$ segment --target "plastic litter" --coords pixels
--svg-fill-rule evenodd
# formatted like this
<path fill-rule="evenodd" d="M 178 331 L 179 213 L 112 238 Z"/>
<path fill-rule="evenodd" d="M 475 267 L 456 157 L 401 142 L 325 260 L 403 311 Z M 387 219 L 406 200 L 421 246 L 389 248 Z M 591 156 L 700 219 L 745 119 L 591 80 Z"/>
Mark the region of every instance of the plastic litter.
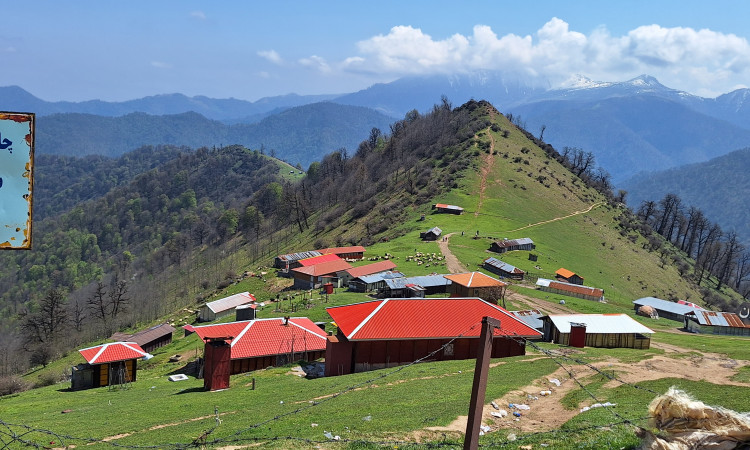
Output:
<path fill-rule="evenodd" d="M 479 434 L 480 436 L 491 431 L 491 427 L 486 425 L 480 425 L 480 430 Z"/>
<path fill-rule="evenodd" d="M 496 410 L 499 410 L 500 408 L 498 404 L 496 402 L 492 401 L 491 404 Z"/>
<path fill-rule="evenodd" d="M 555 378 L 547 380 L 551 383 L 554 384 L 559 387 L 561 384 L 560 380 L 556 378 Z"/>
<path fill-rule="evenodd" d="M 494 417 L 503 418 L 507 416 L 508 414 L 509 413 L 505 410 L 502 410 L 498 411 L 494 411 L 490 412 L 490 415 Z"/>
<path fill-rule="evenodd" d="M 551 391 L 549 390 L 544 390 L 540 392 L 541 397 L 542 396 L 546 396 L 551 395 Z"/>
<path fill-rule="evenodd" d="M 333 434 L 327 431 L 323 431 L 325 432 L 323 433 L 326 438 L 333 440 L 340 440 L 340 436 L 336 435 L 337 436 L 331 435 Z"/>
<path fill-rule="evenodd" d="M 363 417 L 362 421 L 370 421 L 372 420 L 372 416 L 370 415 Z"/>
<path fill-rule="evenodd" d="M 311 427 L 316 427 L 319 425 L 316 423 L 311 423 Z"/>
<path fill-rule="evenodd" d="M 517 438 L 516 434 L 512 433 L 511 433 L 507 435 L 506 440 L 511 441 L 515 441 Z"/>
<path fill-rule="evenodd" d="M 513 409 L 514 407 L 515 409 L 515 404 L 511 403 L 508 404 L 509 408 Z"/>
<path fill-rule="evenodd" d="M 530 410 L 530 406 L 529 406 L 525 404 L 519 404 L 515 405 L 515 407 L 520 410 Z"/>
<path fill-rule="evenodd" d="M 585 407 L 580 410 L 579 412 L 583 412 L 596 408 L 605 407 L 616 406 L 616 404 L 610 402 L 607 402 L 603 403 L 596 403 L 590 406 Z"/>
<path fill-rule="evenodd" d="M 513 415 L 516 417 L 521 417 L 521 413 L 517 411 L 516 411 L 512 413 L 514 414 Z"/>

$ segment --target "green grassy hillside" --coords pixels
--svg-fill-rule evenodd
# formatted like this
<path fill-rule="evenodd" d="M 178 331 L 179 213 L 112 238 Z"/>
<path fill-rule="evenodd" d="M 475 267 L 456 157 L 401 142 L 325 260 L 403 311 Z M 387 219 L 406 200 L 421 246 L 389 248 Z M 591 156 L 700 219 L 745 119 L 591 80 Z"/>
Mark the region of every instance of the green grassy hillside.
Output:
<path fill-rule="evenodd" d="M 182 371 L 202 348 L 198 337 L 175 335 L 175 342 L 154 352 L 154 358 L 139 365 L 138 380 L 124 388 L 103 388 L 71 392 L 68 381 L 0 398 L 0 442 L 55 447 L 90 444 L 92 448 L 151 446 L 158 448 L 242 448 L 257 445 L 267 448 L 420 448 L 428 445 L 460 448 L 463 437 L 456 418 L 467 414 L 475 361 L 431 362 L 331 378 L 307 379 L 296 376 L 292 366 L 232 376 L 230 390 L 204 393 L 202 380 L 168 382 L 166 376 Z M 504 254 L 502 259 L 536 276 L 549 277 L 562 266 L 583 276 L 587 285 L 604 288 L 607 304 L 542 293 L 528 283 L 514 284 L 508 309 L 525 308 L 532 304 L 556 306 L 561 298 L 572 311 L 632 314 L 632 300 L 646 296 L 687 298 L 700 303 L 700 292 L 657 254 L 646 251 L 643 236 L 621 232 L 618 217 L 623 211 L 577 178 L 484 102 L 472 110 L 473 119 L 487 124 L 444 153 L 470 155 L 470 163 L 432 196 L 409 193 L 394 181 L 374 197 L 375 205 L 362 215 L 346 209 L 338 218 L 277 241 L 277 253 L 309 250 L 318 242 L 349 242 L 358 238 L 370 240 L 365 257 L 389 256 L 407 276 L 449 272 L 438 243 L 420 241 L 419 233 L 437 225 L 449 236 L 448 249 L 468 271 L 479 269 L 494 239 L 530 237 L 536 244 L 537 262 L 528 260 L 529 251 Z M 636 427 L 645 427 L 648 402 L 673 384 L 687 390 L 706 402 L 740 410 L 748 408 L 747 339 L 690 335 L 678 331 L 679 322 L 637 318 L 657 331 L 650 350 L 569 348 L 548 344 L 528 344 L 526 356 L 492 361 L 486 398 L 507 410 L 507 403 L 527 403 L 532 407 L 515 420 L 487 421 L 493 429 L 479 440 L 482 445 L 569 448 L 637 448 Z M 368 296 L 339 290 L 328 297 L 292 290 L 288 279 L 278 278 L 267 268 L 271 255 L 259 256 L 241 245 L 234 257 L 235 266 L 261 275 L 241 279 L 207 298 L 212 299 L 247 290 L 268 304 L 258 312 L 259 317 L 290 315 L 310 317 L 313 321 L 329 321 L 325 307 L 369 300 Z M 45 373 L 60 372 L 83 360 L 73 351 L 63 359 L 27 375 L 27 380 L 45 380 Z M 720 381 L 719 365 L 709 381 L 695 374 L 701 365 L 721 364 L 727 358 L 734 362 Z M 437 202 L 465 207 L 464 215 L 435 214 L 429 206 Z M 449 173 L 447 156 L 429 161 L 433 168 L 431 183 Z M 193 317 L 181 309 L 164 318 L 181 325 Z M 579 413 L 581 407 L 608 400 L 618 406 Z M 429 264 L 406 261 L 417 252 L 436 256 Z M 165 290 L 179 290 L 189 277 L 167 281 Z M 313 211 L 308 222 L 317 223 L 332 207 Z M 552 386 L 554 404 L 538 396 L 540 391 Z M 368 226 L 385 221 L 389 225 L 368 234 Z M 555 378 L 564 381 L 559 389 L 548 380 Z M 341 438 L 336 442 L 326 438 L 326 431 Z M 672 362 L 675 370 L 654 368 Z M 381 206 L 399 204 L 395 212 Z M 550 415 L 534 420 L 548 408 Z"/>

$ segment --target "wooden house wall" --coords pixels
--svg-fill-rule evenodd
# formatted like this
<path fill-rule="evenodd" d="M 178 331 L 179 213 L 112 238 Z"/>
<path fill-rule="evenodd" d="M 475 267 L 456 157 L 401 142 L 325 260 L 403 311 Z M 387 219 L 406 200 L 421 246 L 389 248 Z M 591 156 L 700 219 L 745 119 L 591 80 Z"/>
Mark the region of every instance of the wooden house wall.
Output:
<path fill-rule="evenodd" d="M 145 352 L 150 352 L 153 350 L 169 344 L 172 342 L 172 332 L 166 334 L 151 341 L 141 346 Z"/>
<path fill-rule="evenodd" d="M 489 264 L 484 264 L 483 267 L 489 271 L 499 276 L 515 280 L 523 280 L 525 273 L 512 273 L 499 268 L 493 265 Z"/>
<path fill-rule="evenodd" d="M 647 335 L 643 335 L 632 333 L 586 333 L 585 346 L 599 348 L 622 348 L 645 349 L 650 348 L 650 337 Z M 570 345 L 570 333 L 561 333 L 557 328 L 553 326 L 551 332 L 545 334 L 545 339 L 554 343 L 565 346 Z"/>
<path fill-rule="evenodd" d="M 276 355 L 270 355 L 258 357 L 241 359 L 235 359 L 231 360 L 231 375 L 244 373 L 256 370 L 264 369 L 268 367 L 276 367 L 285 365 L 298 360 L 313 361 L 326 355 L 324 350 L 319 351 L 295 352 L 290 362 L 288 354 Z"/>
<path fill-rule="evenodd" d="M 740 336 L 750 336 L 750 327 L 746 328 L 732 327 L 722 326 L 702 325 L 692 320 L 686 318 L 684 321 L 686 330 L 694 333 L 719 335 Z"/>
<path fill-rule="evenodd" d="M 113 365 L 117 365 L 117 362 L 113 363 L 101 364 L 92 365 L 93 373 L 92 381 L 93 383 L 93 387 L 101 387 L 110 385 L 110 374 L 113 370 Z M 126 377 L 125 382 L 132 382 L 136 381 L 137 371 L 137 360 L 135 359 L 124 361 L 126 372 Z"/>
<path fill-rule="evenodd" d="M 540 286 L 540 290 L 553 293 L 584 299 L 598 301 L 602 298 L 593 296 L 582 294 L 572 292 L 545 286 Z"/>

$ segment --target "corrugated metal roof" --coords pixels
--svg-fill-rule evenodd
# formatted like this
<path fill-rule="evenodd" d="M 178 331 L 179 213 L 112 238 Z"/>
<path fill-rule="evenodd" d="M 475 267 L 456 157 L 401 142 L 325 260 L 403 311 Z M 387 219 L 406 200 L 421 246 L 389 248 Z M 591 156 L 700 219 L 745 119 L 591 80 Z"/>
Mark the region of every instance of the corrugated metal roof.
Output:
<path fill-rule="evenodd" d="M 471 272 L 467 273 L 453 274 L 443 276 L 447 279 L 457 284 L 467 287 L 498 287 L 507 286 L 507 284 L 493 277 L 486 275 L 481 272 Z"/>
<path fill-rule="evenodd" d="M 570 323 L 582 323 L 586 324 L 586 334 L 620 334 L 629 333 L 652 334 L 655 332 L 625 314 L 574 314 L 572 315 L 551 315 L 547 316 L 561 333 L 570 333 Z"/>
<path fill-rule="evenodd" d="M 327 308 L 327 310 L 341 331 L 351 340 L 423 339 L 428 338 L 451 338 L 459 336 L 478 337 L 481 330 L 481 322 L 484 315 L 500 319 L 501 327 L 495 330 L 494 336 L 539 337 L 540 333 L 498 306 L 486 302 L 478 298 L 408 298 L 406 299 L 387 299 L 351 305 Z"/>
<path fill-rule="evenodd" d="M 325 254 L 304 259 L 298 261 L 301 266 L 306 267 L 312 266 L 314 265 L 332 261 L 341 260 L 341 258 L 337 255 L 332 253 L 330 254 Z"/>
<path fill-rule="evenodd" d="M 365 247 L 361 246 L 348 246 L 346 247 L 341 247 L 327 248 L 318 250 L 320 253 L 325 254 L 333 253 L 335 254 L 358 253 L 362 253 L 366 251 Z"/>
<path fill-rule="evenodd" d="M 233 309 L 240 305 L 252 302 L 256 300 L 254 296 L 248 292 L 244 292 L 207 303 L 205 304 L 212 312 L 217 313 Z"/>
<path fill-rule="evenodd" d="M 435 204 L 435 208 L 446 209 L 454 210 L 458 211 L 462 211 L 465 209 L 459 206 L 446 204 L 437 203 L 439 204 Z"/>
<path fill-rule="evenodd" d="M 438 227 L 437 226 L 428 230 L 426 233 L 431 233 L 436 235 L 440 235 L 442 232 L 442 230 Z"/>
<path fill-rule="evenodd" d="M 685 314 L 694 315 L 701 325 L 728 327 L 743 328 L 747 327 L 735 313 L 698 310 L 693 309 L 692 311 Z"/>
<path fill-rule="evenodd" d="M 194 327 L 195 331 L 202 339 L 212 337 L 233 337 L 230 341 L 231 349 L 231 359 L 242 359 L 254 357 L 284 354 L 294 352 L 326 350 L 326 333 L 306 317 L 289 318 L 288 325 L 284 325 L 284 318 L 273 318 Z"/>
<path fill-rule="evenodd" d="M 404 274 L 400 272 L 392 271 L 383 272 L 359 277 L 360 280 L 365 283 L 370 284 L 382 281 L 386 281 L 396 278 L 403 278 Z"/>
<path fill-rule="evenodd" d="M 129 336 L 125 339 L 116 339 L 118 340 L 134 342 L 141 346 L 143 346 L 155 340 L 167 335 L 170 335 L 174 332 L 175 328 L 168 324 L 164 323 L 139 332 Z"/>
<path fill-rule="evenodd" d="M 579 285 L 575 284 L 539 278 L 537 281 L 536 285 L 560 290 L 571 293 L 597 297 L 602 297 L 604 293 L 602 289 Z"/>
<path fill-rule="evenodd" d="M 450 280 L 446 279 L 444 275 L 428 275 L 424 276 L 418 276 L 402 278 L 386 279 L 385 282 L 390 289 L 403 289 L 409 284 L 414 284 L 426 288 L 431 287 L 446 286 L 452 283 Z"/>
<path fill-rule="evenodd" d="M 283 261 L 298 261 L 302 259 L 310 258 L 312 257 L 319 256 L 323 253 L 316 251 L 306 251 L 300 252 L 290 254 L 282 255 L 277 256 L 277 258 Z"/>
<path fill-rule="evenodd" d="M 501 270 L 509 273 L 524 274 L 524 271 L 513 266 L 498 259 L 493 257 L 488 257 L 483 263 L 497 268 Z"/>
<path fill-rule="evenodd" d="M 545 314 L 538 310 L 525 310 L 521 311 L 508 311 L 513 315 L 520 320 L 521 320 L 531 327 L 539 330 L 543 328 L 543 322 L 541 319 Z"/>
<path fill-rule="evenodd" d="M 675 314 L 682 315 L 696 310 L 696 308 L 674 302 L 653 297 L 645 297 L 633 301 L 634 304 L 638 306 L 650 306 L 660 311 L 664 311 Z"/>
<path fill-rule="evenodd" d="M 533 244 L 533 240 L 529 238 L 521 238 L 517 239 L 504 239 L 500 241 L 495 241 L 494 244 L 501 248 L 505 248 L 519 246 L 524 245 Z"/>
<path fill-rule="evenodd" d="M 141 358 L 148 355 L 136 342 L 116 342 L 114 343 L 108 343 L 90 348 L 80 349 L 79 352 L 86 360 L 90 364 L 102 364 Z"/>
<path fill-rule="evenodd" d="M 358 278 L 363 276 L 370 275 L 391 270 L 395 268 L 396 264 L 390 260 L 386 260 L 352 268 L 346 271 L 348 274 L 354 278 Z"/>
<path fill-rule="evenodd" d="M 337 260 L 321 263 L 306 267 L 301 267 L 293 269 L 290 271 L 312 276 L 320 276 L 332 274 L 336 272 L 343 271 L 352 268 L 351 264 L 339 258 Z"/>

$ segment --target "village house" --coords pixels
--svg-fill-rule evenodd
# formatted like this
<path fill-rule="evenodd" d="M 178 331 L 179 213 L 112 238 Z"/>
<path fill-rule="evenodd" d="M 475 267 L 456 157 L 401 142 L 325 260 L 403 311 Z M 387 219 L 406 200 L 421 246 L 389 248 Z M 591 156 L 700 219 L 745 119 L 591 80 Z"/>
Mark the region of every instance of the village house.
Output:
<path fill-rule="evenodd" d="M 148 359 L 152 356 L 143 350 L 139 345 L 133 342 L 113 342 L 78 350 L 88 364 L 80 364 L 72 368 L 71 387 L 74 390 L 122 384 L 136 381 L 137 365 L 137 359 Z"/>
<path fill-rule="evenodd" d="M 490 302 L 495 303 L 504 296 L 507 284 L 501 281 L 480 272 L 469 272 L 465 273 L 445 275 L 443 276 L 452 283 L 448 286 L 448 292 L 451 297 L 479 297 Z"/>
<path fill-rule="evenodd" d="M 522 321 L 531 327 L 541 332 L 543 331 L 544 323 L 541 318 L 547 314 L 545 314 L 539 310 L 532 310 L 508 311 L 518 319 Z"/>
<path fill-rule="evenodd" d="M 425 241 L 434 241 L 438 239 L 441 235 L 442 234 L 442 230 L 438 227 L 434 227 L 429 230 L 424 232 L 420 232 L 420 239 L 424 240 Z"/>
<path fill-rule="evenodd" d="M 514 240 L 505 239 L 498 241 L 493 242 L 488 250 L 498 253 L 504 253 L 509 251 L 522 250 L 530 251 L 535 249 L 535 245 L 533 241 L 529 238 L 522 238 L 518 239 L 512 239 Z"/>
<path fill-rule="evenodd" d="M 115 333 L 110 339 L 122 342 L 133 342 L 139 345 L 145 352 L 150 352 L 157 348 L 164 346 L 172 342 L 172 334 L 176 329 L 167 323 L 164 323 L 136 333 L 131 335 L 122 333 Z"/>
<path fill-rule="evenodd" d="M 459 215 L 464 212 L 464 208 L 455 205 L 451 205 L 438 203 L 433 205 L 432 209 L 436 210 L 437 213 L 446 213 Z"/>
<path fill-rule="evenodd" d="M 604 290 L 596 288 L 547 279 L 539 278 L 536 283 L 537 286 L 540 290 L 553 293 L 595 301 L 604 301 Z"/>
<path fill-rule="evenodd" d="M 198 320 L 204 322 L 218 319 L 234 313 L 237 306 L 248 304 L 256 301 L 255 297 L 248 292 L 243 292 L 226 297 L 215 301 L 209 302 L 199 308 Z"/>
<path fill-rule="evenodd" d="M 572 284 L 583 285 L 584 278 L 571 271 L 564 268 L 559 268 L 555 273 L 555 278 L 560 281 Z"/>
<path fill-rule="evenodd" d="M 364 259 L 364 253 L 366 249 L 362 246 L 348 246 L 344 247 L 340 247 L 328 248 L 317 250 L 322 254 L 334 254 L 347 261 L 358 261 Z"/>
<path fill-rule="evenodd" d="M 389 279 L 384 280 L 385 286 L 382 291 L 384 297 L 392 298 L 415 297 L 424 297 L 425 295 L 442 294 L 446 294 L 451 281 L 446 279 L 444 275 L 431 275 Z"/>
<path fill-rule="evenodd" d="M 692 309 L 694 310 L 684 314 L 684 326 L 687 331 L 695 333 L 721 335 L 744 336 L 750 336 L 750 325 L 744 324 L 740 316 L 734 313 L 728 312 L 720 312 Z"/>
<path fill-rule="evenodd" d="M 281 366 L 297 360 L 314 361 L 324 355 L 326 346 L 326 333 L 306 317 L 296 317 L 294 318 L 272 318 L 199 326 L 194 326 L 194 331 L 203 341 L 220 340 L 229 346 L 228 351 L 230 374 L 237 374 L 274 366 Z M 211 365 L 216 365 L 216 361 L 211 361 Z M 209 364 L 207 355 L 205 364 Z"/>
<path fill-rule="evenodd" d="M 382 291 L 386 286 L 386 281 L 392 279 L 401 278 L 405 277 L 403 273 L 395 271 L 388 271 L 386 272 L 382 272 L 370 275 L 365 275 L 352 280 L 349 283 L 349 289 L 356 292 L 375 292 Z"/>
<path fill-rule="evenodd" d="M 544 341 L 576 347 L 621 348 L 646 349 L 650 348 L 650 336 L 654 331 L 646 327 L 625 314 L 574 314 L 570 315 L 549 315 L 541 318 L 544 323 L 543 332 Z"/>
<path fill-rule="evenodd" d="M 525 338 L 538 338 L 541 334 L 513 316 L 502 308 L 477 298 L 408 298 L 404 299 L 386 299 L 328 308 L 328 312 L 338 327 L 336 335 L 329 336 L 326 348 L 326 376 L 335 376 L 407 364 L 428 356 L 425 361 L 436 361 L 477 358 L 482 318 L 488 316 L 500 320 L 501 328 L 493 330 L 492 358 L 525 355 Z"/>
<path fill-rule="evenodd" d="M 503 278 L 507 278 L 515 280 L 523 280 L 525 273 L 524 271 L 493 257 L 489 257 L 483 261 L 483 267 L 489 271 Z"/>
<path fill-rule="evenodd" d="M 322 253 L 315 251 L 304 251 L 306 252 L 301 252 L 283 255 L 279 255 L 275 257 L 274 262 L 274 268 L 280 269 L 284 272 L 288 272 L 289 270 L 300 266 L 300 260 L 322 255 Z"/>
<path fill-rule="evenodd" d="M 340 284 L 343 286 L 349 286 L 353 280 L 357 279 L 364 276 L 390 271 L 396 268 L 396 264 L 391 260 L 383 260 L 377 262 L 351 268 L 342 271 L 338 273 L 340 280 Z"/>
<path fill-rule="evenodd" d="M 331 260 L 308 266 L 299 267 L 291 270 L 292 277 L 294 278 L 294 287 L 297 289 L 315 289 L 329 283 L 336 287 L 342 287 L 338 273 L 352 268 L 351 264 L 335 255 L 324 255 L 316 258 L 322 259 L 326 257 L 331 257 L 336 258 Z"/>
<path fill-rule="evenodd" d="M 642 315 L 654 316 L 683 323 L 685 319 L 685 314 L 701 308 L 696 305 L 692 306 L 653 297 L 645 297 L 633 301 L 635 312 Z M 649 308 L 654 311 L 654 314 L 647 314 Z"/>

